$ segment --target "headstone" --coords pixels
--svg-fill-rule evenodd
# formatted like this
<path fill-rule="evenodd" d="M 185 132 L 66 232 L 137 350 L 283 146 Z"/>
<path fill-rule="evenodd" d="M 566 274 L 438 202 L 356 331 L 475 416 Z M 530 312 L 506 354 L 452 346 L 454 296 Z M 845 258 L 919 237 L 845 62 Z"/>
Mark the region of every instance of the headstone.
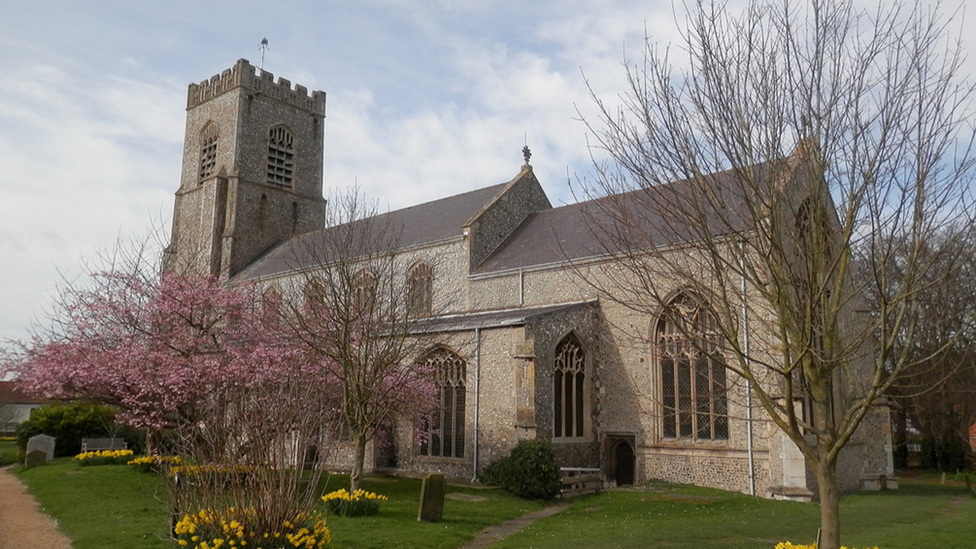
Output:
<path fill-rule="evenodd" d="M 46 456 L 46 461 L 50 461 L 54 459 L 55 443 L 55 437 L 42 434 L 29 438 L 26 450 L 28 454 L 36 450 L 42 451 Z"/>
<path fill-rule="evenodd" d="M 438 521 L 442 518 L 445 495 L 445 489 L 446 483 L 443 475 L 439 474 L 428 474 L 422 482 L 420 501 L 418 511 L 418 521 L 429 522 L 434 522 Z"/>
<path fill-rule="evenodd" d="M 34 450 L 27 453 L 25 460 L 25 467 L 29 468 L 38 466 L 43 465 L 47 462 L 46 455 L 42 450 Z"/>

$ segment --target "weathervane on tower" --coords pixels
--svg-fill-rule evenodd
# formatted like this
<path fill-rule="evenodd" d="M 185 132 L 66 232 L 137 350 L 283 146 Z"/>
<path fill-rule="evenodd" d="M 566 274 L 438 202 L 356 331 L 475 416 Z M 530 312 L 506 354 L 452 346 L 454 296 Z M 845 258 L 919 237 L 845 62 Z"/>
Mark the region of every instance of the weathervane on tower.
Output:
<path fill-rule="evenodd" d="M 263 71 L 263 67 L 265 55 L 265 51 L 269 50 L 269 42 L 266 37 L 261 40 L 260 46 L 261 56 L 259 67 L 259 69 Z"/>

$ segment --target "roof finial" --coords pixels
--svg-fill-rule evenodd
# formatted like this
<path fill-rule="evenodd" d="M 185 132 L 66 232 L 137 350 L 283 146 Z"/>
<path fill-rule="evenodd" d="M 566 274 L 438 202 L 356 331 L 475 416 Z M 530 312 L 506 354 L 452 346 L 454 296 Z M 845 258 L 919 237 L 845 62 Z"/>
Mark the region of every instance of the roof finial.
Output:
<path fill-rule="evenodd" d="M 523 158 L 524 156 L 525 166 L 529 166 L 529 161 L 531 157 L 531 152 L 528 146 L 526 145 L 525 145 L 522 150 Z"/>

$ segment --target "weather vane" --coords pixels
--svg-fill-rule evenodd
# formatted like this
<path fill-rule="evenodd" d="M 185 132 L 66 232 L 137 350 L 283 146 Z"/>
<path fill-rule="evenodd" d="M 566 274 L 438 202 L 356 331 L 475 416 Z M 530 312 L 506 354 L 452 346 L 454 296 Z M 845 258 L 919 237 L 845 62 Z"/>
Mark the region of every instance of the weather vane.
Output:
<path fill-rule="evenodd" d="M 261 53 L 261 58 L 259 67 L 263 72 L 263 68 L 265 53 L 269 48 L 269 42 L 267 38 L 263 38 L 260 43 L 261 45 L 260 49 Z"/>
<path fill-rule="evenodd" d="M 525 162 L 526 165 L 528 165 L 532 154 L 528 146 L 526 145 L 522 148 L 522 152 Z"/>

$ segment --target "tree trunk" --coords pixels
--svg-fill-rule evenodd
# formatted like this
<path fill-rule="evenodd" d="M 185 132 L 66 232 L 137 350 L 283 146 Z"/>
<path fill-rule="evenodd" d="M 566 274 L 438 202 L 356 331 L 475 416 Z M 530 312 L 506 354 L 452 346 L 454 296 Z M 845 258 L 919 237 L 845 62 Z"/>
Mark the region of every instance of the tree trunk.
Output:
<path fill-rule="evenodd" d="M 353 468 L 350 477 L 350 492 L 354 492 L 359 489 L 361 485 L 364 466 L 366 444 L 367 440 L 365 434 L 361 433 L 354 434 L 355 454 Z"/>
<path fill-rule="evenodd" d="M 836 462 L 819 464 L 815 469 L 819 490 L 821 517 L 820 543 L 817 549 L 840 549 L 840 528 L 839 505 L 840 497 L 836 474 Z"/>

